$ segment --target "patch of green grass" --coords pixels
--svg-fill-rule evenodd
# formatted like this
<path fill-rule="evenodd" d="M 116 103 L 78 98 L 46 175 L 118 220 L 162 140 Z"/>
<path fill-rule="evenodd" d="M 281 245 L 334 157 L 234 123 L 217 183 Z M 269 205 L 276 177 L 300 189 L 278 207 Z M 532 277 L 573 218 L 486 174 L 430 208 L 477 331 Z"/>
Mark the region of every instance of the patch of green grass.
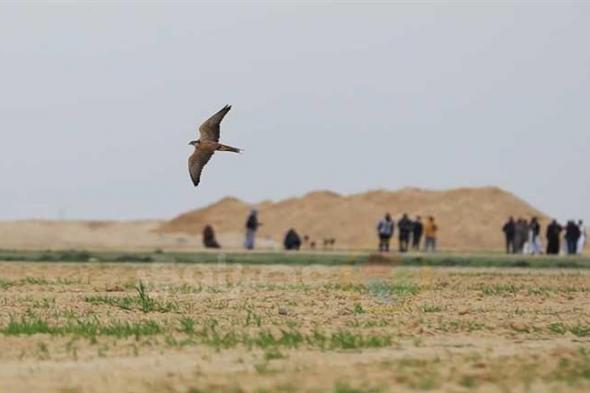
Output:
<path fill-rule="evenodd" d="M 59 262 L 116 262 L 149 263 L 153 262 L 166 263 L 190 263 L 213 264 L 220 263 L 219 254 L 206 252 L 198 253 L 191 252 L 141 253 L 75 250 L 48 251 L 0 250 L 0 261 Z M 560 256 L 535 257 L 518 255 L 502 255 L 495 253 L 478 253 L 469 255 L 450 253 L 436 253 L 438 254 L 420 255 L 411 254 L 391 257 L 392 267 L 400 263 L 405 266 L 446 266 L 544 268 L 579 268 L 586 269 L 590 268 L 590 257 L 565 258 Z M 365 263 L 372 255 L 367 251 L 358 253 L 318 253 L 308 254 L 304 252 L 295 253 L 273 252 L 252 253 L 234 252 L 223 252 L 223 262 L 228 264 L 237 263 L 251 265 L 283 264 L 304 266 L 313 264 L 358 266 Z M 387 263 L 387 257 L 383 263 Z"/>
<path fill-rule="evenodd" d="M 7 289 L 15 285 L 15 282 L 13 281 L 8 280 L 4 279 L 0 279 L 0 289 Z"/>
<path fill-rule="evenodd" d="M 555 333 L 560 334 L 566 334 L 564 333 L 569 332 L 579 337 L 586 337 L 590 336 L 590 325 L 576 324 L 565 324 L 561 322 L 555 322 L 557 323 L 552 323 L 548 326 L 549 330 Z"/>
<path fill-rule="evenodd" d="M 131 263 L 144 262 L 154 262 L 154 258 L 153 257 L 148 255 L 128 254 L 123 254 L 115 257 L 113 259 L 114 262 L 127 262 Z M 155 253 L 158 254 L 162 254 L 160 253 Z"/>
<path fill-rule="evenodd" d="M 203 287 L 200 285 L 195 286 L 187 283 L 183 283 L 183 284 L 169 288 L 168 291 L 173 294 L 191 294 L 200 293 L 203 291 Z"/>
<path fill-rule="evenodd" d="M 285 358 L 285 355 L 280 352 L 277 348 L 270 348 L 264 352 L 264 359 L 267 361 Z"/>
<path fill-rule="evenodd" d="M 195 327 L 196 323 L 193 319 L 189 317 L 185 317 L 180 320 L 180 324 L 181 326 L 180 331 L 188 335 L 191 335 L 195 333 Z"/>
<path fill-rule="evenodd" d="M 545 379 L 549 381 L 555 380 L 559 381 L 563 381 L 570 385 L 577 385 L 583 381 L 587 382 L 590 381 L 590 358 L 585 350 L 581 350 L 578 357 L 570 358 L 562 358 L 555 369 L 550 373 L 545 376 Z"/>
<path fill-rule="evenodd" d="M 139 304 L 143 312 L 146 313 L 155 310 L 155 301 L 150 297 L 146 287 L 144 283 L 140 280 L 138 285 L 136 289 L 138 293 L 139 299 Z"/>
<path fill-rule="evenodd" d="M 24 318 L 19 319 L 11 318 L 9 322 L 0 332 L 5 335 L 12 335 L 16 336 L 23 335 L 45 334 L 54 335 L 63 335 L 70 334 L 83 337 L 112 336 L 120 338 L 133 336 L 137 337 L 151 335 L 159 334 L 164 331 L 163 327 L 153 320 L 147 320 L 138 322 L 118 321 L 117 320 L 104 324 L 95 319 L 69 321 L 62 325 L 50 325 L 47 321 L 38 317 Z"/>
<path fill-rule="evenodd" d="M 420 306 L 420 310 L 425 313 L 433 313 L 440 312 L 442 311 L 442 307 L 438 305 L 434 304 L 423 304 Z"/>
<path fill-rule="evenodd" d="M 56 284 L 63 285 L 77 285 L 82 283 L 82 279 L 80 278 L 76 278 L 60 277 L 56 280 Z"/>
<path fill-rule="evenodd" d="M 0 289 L 7 289 L 14 286 L 21 285 L 73 285 L 82 283 L 81 279 L 61 278 L 61 277 L 54 281 L 51 281 L 41 277 L 34 277 L 28 276 L 24 278 L 17 281 L 13 281 L 2 279 L 0 279 Z"/>
<path fill-rule="evenodd" d="M 355 303 L 354 307 L 353 308 L 353 314 L 357 315 L 358 314 L 362 314 L 366 313 L 366 312 L 360 303 Z"/>
<path fill-rule="evenodd" d="M 54 334 L 54 329 L 50 327 L 46 321 L 39 318 L 23 318 L 19 321 L 20 320 L 11 319 L 7 325 L 7 326 L 2 329 L 2 333 L 6 335 L 22 335 L 45 334 Z"/>
<path fill-rule="evenodd" d="M 41 261 L 54 262 L 86 262 L 91 260 L 92 256 L 90 252 L 82 250 L 66 250 L 64 251 L 47 251 L 37 256 L 37 260 Z"/>
<path fill-rule="evenodd" d="M 136 288 L 137 293 L 137 297 L 125 296 L 86 296 L 85 301 L 91 304 L 96 305 L 103 304 L 120 308 L 126 310 L 133 310 L 137 309 L 143 311 L 144 313 L 155 312 L 159 312 L 163 313 L 170 312 L 174 312 L 178 311 L 178 307 L 177 303 L 173 302 L 158 301 L 150 296 L 144 283 L 141 280 Z"/>
<path fill-rule="evenodd" d="M 522 287 L 511 284 L 497 284 L 492 286 L 484 285 L 480 287 L 481 292 L 485 295 L 490 296 L 500 296 L 513 295 L 517 293 Z"/>
<path fill-rule="evenodd" d="M 247 314 L 245 322 L 245 326 L 249 326 L 254 325 L 260 327 L 262 323 L 262 318 L 257 314 L 251 310 L 247 308 Z"/>
<path fill-rule="evenodd" d="M 352 387 L 349 383 L 343 382 L 337 382 L 331 391 L 331 393 L 377 393 L 382 390 L 377 388 L 371 387 L 366 387 L 360 388 Z"/>
<path fill-rule="evenodd" d="M 388 280 L 377 279 L 375 280 L 371 280 L 365 284 L 361 283 L 348 282 L 344 283 L 328 283 L 323 286 L 324 289 L 331 290 L 349 291 L 356 292 L 363 294 L 368 294 L 374 297 L 386 299 L 409 296 L 417 294 L 420 290 L 420 287 L 414 283 L 406 281 L 399 282 Z"/>
<path fill-rule="evenodd" d="M 445 332 L 459 333 L 460 332 L 470 332 L 483 330 L 488 329 L 486 325 L 477 321 L 471 320 L 466 320 L 462 319 L 460 320 L 456 320 L 442 321 L 439 326 L 439 329 Z"/>
<path fill-rule="evenodd" d="M 28 276 L 21 280 L 21 282 L 25 284 L 36 285 L 48 285 L 49 283 L 49 281 L 44 278 L 28 277 Z"/>
<path fill-rule="evenodd" d="M 34 300 L 31 305 L 33 308 L 48 309 L 49 309 L 55 306 L 56 302 L 55 298 L 44 298 L 40 300 Z"/>
<path fill-rule="evenodd" d="M 478 382 L 475 376 L 471 375 L 465 375 L 463 376 L 462 376 L 459 382 L 460 385 L 465 387 L 469 389 L 472 389 L 478 386 Z"/>
<path fill-rule="evenodd" d="M 310 334 L 306 334 L 294 329 L 282 330 L 277 334 L 265 329 L 252 334 L 242 331 L 238 331 L 231 329 L 220 331 L 216 320 L 208 321 L 200 328 L 195 328 L 193 323 L 185 321 L 180 323 L 186 327 L 181 327 L 181 331 L 187 334 L 197 343 L 219 348 L 231 348 L 241 345 L 251 348 L 259 348 L 267 350 L 282 348 L 291 348 L 308 347 L 334 350 L 345 349 L 377 348 L 391 346 L 394 340 L 388 335 L 364 335 L 345 330 L 341 330 L 331 333 L 325 333 L 315 330 Z"/>
<path fill-rule="evenodd" d="M 390 346 L 392 343 L 391 337 L 386 335 L 363 335 L 344 330 L 340 330 L 330 335 L 328 340 L 327 347 L 331 349 L 348 349 L 371 348 L 377 348 Z"/>
<path fill-rule="evenodd" d="M 576 324 L 577 325 L 572 325 L 569 327 L 569 331 L 575 335 L 579 337 L 586 337 L 590 336 L 590 325 L 586 325 Z"/>
<path fill-rule="evenodd" d="M 367 286 L 367 292 L 374 297 L 386 300 L 395 300 L 401 297 L 416 295 L 421 290 L 419 286 L 411 282 L 390 282 L 382 280 L 372 280 Z"/>
<path fill-rule="evenodd" d="M 564 334 L 568 331 L 567 330 L 564 324 L 560 322 L 558 323 L 552 323 L 548 326 L 549 330 L 555 333 L 560 334 Z"/>

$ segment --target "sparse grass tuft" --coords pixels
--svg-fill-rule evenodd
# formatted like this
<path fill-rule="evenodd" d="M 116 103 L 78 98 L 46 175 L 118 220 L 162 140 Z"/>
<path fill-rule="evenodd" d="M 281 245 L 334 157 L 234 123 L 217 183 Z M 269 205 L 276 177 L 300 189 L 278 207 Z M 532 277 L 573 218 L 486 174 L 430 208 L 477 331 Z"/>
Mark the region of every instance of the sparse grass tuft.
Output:
<path fill-rule="evenodd" d="M 425 313 L 433 313 L 440 312 L 442 311 L 442 307 L 438 305 L 434 304 L 423 304 L 420 306 L 420 310 Z"/>
<path fill-rule="evenodd" d="M 12 281 L 4 279 L 0 279 L 0 289 L 7 289 L 15 285 L 14 281 Z"/>
<path fill-rule="evenodd" d="M 482 293 L 487 296 L 504 296 L 513 295 L 517 293 L 522 287 L 511 284 L 497 284 L 492 286 L 488 285 L 482 285 L 480 288 Z"/>
<path fill-rule="evenodd" d="M 353 314 L 357 315 L 358 314 L 364 314 L 366 312 L 363 307 L 360 303 L 355 303 L 353 310 Z"/>
<path fill-rule="evenodd" d="M 181 327 L 180 331 L 188 335 L 193 335 L 195 332 L 195 322 L 192 318 L 188 317 L 185 317 L 180 320 Z"/>
<path fill-rule="evenodd" d="M 150 297 L 146 287 L 141 280 L 136 288 L 135 288 L 138 294 L 137 297 L 125 296 L 86 296 L 85 301 L 94 305 L 103 304 L 120 308 L 129 311 L 137 309 L 145 313 L 152 312 L 159 312 L 163 313 L 170 312 L 174 312 L 178 311 L 178 304 L 174 302 L 167 302 L 159 301 Z"/>
<path fill-rule="evenodd" d="M 33 285 L 48 285 L 49 283 L 49 281 L 43 278 L 30 277 L 26 276 L 22 281 L 23 283 Z"/>
<path fill-rule="evenodd" d="M 560 334 L 564 334 L 569 332 L 579 337 L 586 337 L 590 336 L 590 325 L 574 324 L 565 324 L 561 322 L 552 323 L 548 326 L 549 330 L 555 333 Z"/>

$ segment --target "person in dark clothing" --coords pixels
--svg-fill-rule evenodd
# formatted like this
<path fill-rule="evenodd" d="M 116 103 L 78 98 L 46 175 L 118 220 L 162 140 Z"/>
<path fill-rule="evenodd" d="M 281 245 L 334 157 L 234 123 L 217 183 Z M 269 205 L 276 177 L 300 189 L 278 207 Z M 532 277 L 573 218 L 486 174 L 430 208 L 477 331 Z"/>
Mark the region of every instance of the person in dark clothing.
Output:
<path fill-rule="evenodd" d="M 394 222 L 391 218 L 391 214 L 387 213 L 384 218 L 385 219 L 380 220 L 377 226 L 377 232 L 379 239 L 379 251 L 384 252 L 388 252 L 389 248 L 390 240 L 393 235 L 395 226 Z"/>
<path fill-rule="evenodd" d="M 527 241 L 528 241 L 528 237 L 529 229 L 527 221 L 524 219 L 520 218 L 516 221 L 515 228 L 515 235 L 514 239 L 515 249 L 515 253 L 522 254 L 524 251 L 524 247 Z"/>
<path fill-rule="evenodd" d="M 244 243 L 246 249 L 254 249 L 255 243 L 255 234 L 258 228 L 262 224 L 258 220 L 257 211 L 254 209 L 252 209 L 246 223 L 246 234 L 245 245 Z"/>
<path fill-rule="evenodd" d="M 286 250 L 299 250 L 301 246 L 301 240 L 299 236 L 296 231 L 292 228 L 286 233 L 284 240 L 284 246 Z"/>
<path fill-rule="evenodd" d="M 511 216 L 508 220 L 504 225 L 502 229 L 505 235 L 506 245 L 506 253 L 509 254 L 515 253 L 515 242 L 514 244 L 515 236 L 515 222 L 513 217 Z"/>
<path fill-rule="evenodd" d="M 530 253 L 534 255 L 542 254 L 542 251 L 540 239 L 540 235 L 541 227 L 538 221 L 538 217 L 532 217 L 529 227 L 530 231 Z"/>
<path fill-rule="evenodd" d="M 420 245 L 423 232 L 423 225 L 420 216 L 417 216 L 415 221 L 413 222 L 412 229 L 412 248 L 417 251 L 420 249 Z"/>
<path fill-rule="evenodd" d="M 565 237 L 567 244 L 567 251 L 568 255 L 575 255 L 577 252 L 577 245 L 580 235 L 581 235 L 579 227 L 573 220 L 569 220 L 567 224 L 565 230 Z"/>
<path fill-rule="evenodd" d="M 547 227 L 546 232 L 547 246 L 546 253 L 549 255 L 555 255 L 559 253 L 560 249 L 560 235 L 563 229 L 561 225 L 554 219 Z"/>
<path fill-rule="evenodd" d="M 217 242 L 215 238 L 215 234 L 212 226 L 210 225 L 206 225 L 203 230 L 203 243 L 206 248 L 220 248 L 220 246 L 218 242 Z"/>
<path fill-rule="evenodd" d="M 407 252 L 409 244 L 411 229 L 412 231 L 412 221 L 408 217 L 406 213 L 404 213 L 398 224 L 399 234 L 399 252 Z"/>

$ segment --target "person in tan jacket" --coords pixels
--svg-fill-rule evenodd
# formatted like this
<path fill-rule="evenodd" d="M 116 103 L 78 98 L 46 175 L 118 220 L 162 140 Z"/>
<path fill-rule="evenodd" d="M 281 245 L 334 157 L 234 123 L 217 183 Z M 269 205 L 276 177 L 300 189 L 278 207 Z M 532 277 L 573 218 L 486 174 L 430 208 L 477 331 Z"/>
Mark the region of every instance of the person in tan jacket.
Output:
<path fill-rule="evenodd" d="M 430 251 L 435 252 L 436 250 L 436 239 L 437 235 L 438 227 L 433 217 L 429 216 L 427 221 L 424 226 L 425 243 L 424 250 L 426 252 Z"/>

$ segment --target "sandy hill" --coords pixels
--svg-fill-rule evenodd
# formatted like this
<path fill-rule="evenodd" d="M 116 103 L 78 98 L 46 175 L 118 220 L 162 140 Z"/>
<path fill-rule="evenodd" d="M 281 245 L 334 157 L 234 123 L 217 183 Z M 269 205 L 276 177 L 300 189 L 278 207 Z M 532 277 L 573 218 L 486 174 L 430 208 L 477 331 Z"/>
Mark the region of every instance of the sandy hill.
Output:
<path fill-rule="evenodd" d="M 495 187 L 478 188 L 463 188 L 444 191 L 433 191 L 411 188 L 394 191 L 377 190 L 359 194 L 343 195 L 327 191 L 313 192 L 297 198 L 292 198 L 277 202 L 263 202 L 257 205 L 262 226 L 259 235 L 265 245 L 280 246 L 284 233 L 291 227 L 321 244 L 324 238 L 336 238 L 336 248 L 373 249 L 376 245 L 375 225 L 385 212 L 390 212 L 396 220 L 406 211 L 412 217 L 434 215 L 440 228 L 439 244 L 443 249 L 478 250 L 503 249 L 503 238 L 500 229 L 507 216 L 511 215 L 524 217 L 539 216 L 543 225 L 547 223 L 547 218 L 544 214 L 510 193 Z M 228 197 L 206 207 L 182 214 L 158 227 L 161 233 L 178 233 L 199 235 L 206 224 L 212 224 L 223 246 L 240 247 L 246 217 L 252 205 L 235 198 Z"/>

